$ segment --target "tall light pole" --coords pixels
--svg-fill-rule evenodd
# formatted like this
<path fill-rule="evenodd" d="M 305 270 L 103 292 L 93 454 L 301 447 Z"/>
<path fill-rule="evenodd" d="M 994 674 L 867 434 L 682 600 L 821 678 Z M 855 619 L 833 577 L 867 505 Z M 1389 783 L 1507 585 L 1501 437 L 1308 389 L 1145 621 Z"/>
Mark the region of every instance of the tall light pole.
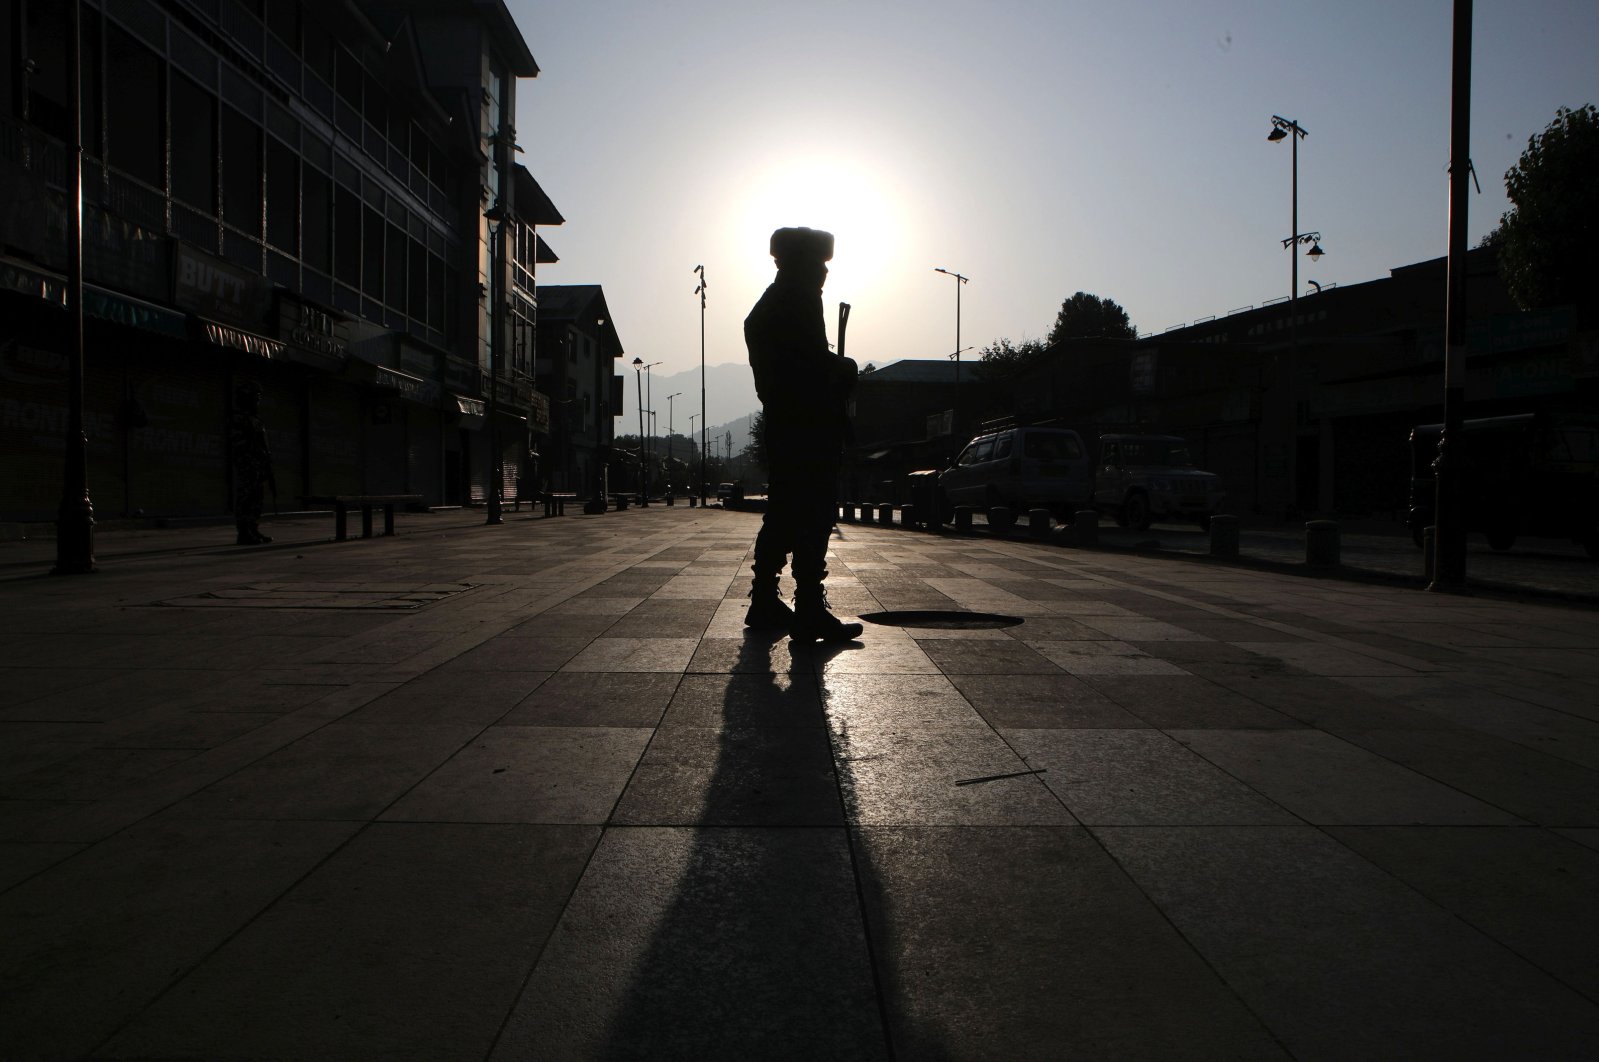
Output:
<path fill-rule="evenodd" d="M 501 255 L 504 246 L 503 231 L 508 219 L 502 202 L 497 201 L 484 215 L 488 223 L 489 247 L 490 342 L 489 349 L 490 384 L 487 441 L 489 452 L 485 494 L 486 526 L 503 524 L 502 508 L 503 476 L 502 458 L 498 438 L 497 403 L 498 383 L 503 340 L 503 285 L 504 273 Z"/>
<path fill-rule="evenodd" d="M 635 357 L 632 362 L 635 371 L 636 389 L 636 395 L 638 407 L 639 431 L 638 453 L 639 457 L 639 482 L 641 495 L 646 494 L 644 487 L 644 405 L 642 379 L 642 371 L 643 363 L 641 358 Z"/>
<path fill-rule="evenodd" d="M 585 514 L 603 514 L 607 508 L 605 493 L 604 466 L 601 457 L 602 435 L 602 415 L 606 411 L 606 405 L 602 400 L 602 374 L 604 329 L 606 322 L 605 318 L 599 316 L 596 320 L 596 334 L 593 409 L 595 419 L 593 465 L 591 480 L 591 497 L 584 507 Z"/>
<path fill-rule="evenodd" d="M 699 297 L 700 307 L 700 350 L 701 372 L 701 394 L 700 427 L 701 433 L 699 491 L 700 503 L 702 509 L 707 502 L 706 483 L 706 448 L 704 436 L 707 425 L 705 417 L 706 397 L 705 340 L 706 284 L 704 266 L 699 264 L 693 269 L 700 279 L 695 292 Z"/>
<path fill-rule="evenodd" d="M 671 490 L 671 475 L 673 456 L 673 439 L 675 420 L 673 400 L 682 395 L 681 391 L 667 396 L 669 411 L 669 426 L 667 439 L 668 479 L 667 488 L 669 495 Z"/>
<path fill-rule="evenodd" d="M 1467 560 L 1464 514 L 1463 422 L 1466 376 L 1467 178 L 1469 172 L 1470 88 L 1473 4 L 1470 0 L 1455 0 L 1453 10 L 1452 79 L 1446 315 L 1444 424 L 1437 456 L 1434 549 L 1434 579 L 1429 588 L 1435 591 L 1459 591 L 1465 588 Z"/>
<path fill-rule="evenodd" d="M 640 505 L 648 506 L 649 480 L 646 462 L 653 447 L 647 444 L 644 429 L 645 400 L 649 403 L 648 411 L 651 415 L 650 434 L 654 434 L 652 390 L 650 383 L 650 370 L 663 362 L 643 363 L 641 358 L 636 357 L 633 361 L 636 373 L 642 369 L 644 376 L 644 397 L 640 405 L 640 450 L 641 472 L 641 492 Z"/>
<path fill-rule="evenodd" d="M 84 424 L 84 359 L 82 202 L 81 31 L 80 3 L 69 2 L 67 83 L 71 154 L 68 214 L 68 272 L 67 295 L 70 336 L 69 350 L 68 415 L 65 435 L 62 495 L 58 509 L 56 562 L 52 574 L 82 574 L 96 572 L 94 553 L 94 518 L 87 477 L 87 440 Z"/>
<path fill-rule="evenodd" d="M 961 379 L 960 356 L 962 351 L 960 339 L 961 327 L 961 289 L 969 282 L 969 278 L 958 273 L 941 267 L 934 267 L 936 272 L 952 277 L 956 280 L 956 335 L 954 348 L 955 372 L 955 388 L 952 403 L 952 432 L 958 440 L 959 432 L 959 403 Z"/>
<path fill-rule="evenodd" d="M 1298 122 L 1273 115 L 1271 120 L 1272 128 L 1267 140 L 1274 143 L 1289 138 L 1291 145 L 1291 236 L 1281 241 L 1284 247 L 1290 251 L 1291 271 L 1289 352 L 1281 374 L 1285 393 L 1286 418 L 1282 481 L 1285 485 L 1285 509 L 1291 513 L 1297 506 L 1297 464 L 1298 418 L 1297 385 L 1299 372 L 1297 364 L 1297 316 L 1298 276 L 1297 247 L 1302 244 L 1311 244 L 1307 256 L 1316 261 L 1324 254 L 1319 245 L 1320 233 L 1302 233 L 1298 227 L 1297 210 L 1297 145 L 1309 134 Z"/>

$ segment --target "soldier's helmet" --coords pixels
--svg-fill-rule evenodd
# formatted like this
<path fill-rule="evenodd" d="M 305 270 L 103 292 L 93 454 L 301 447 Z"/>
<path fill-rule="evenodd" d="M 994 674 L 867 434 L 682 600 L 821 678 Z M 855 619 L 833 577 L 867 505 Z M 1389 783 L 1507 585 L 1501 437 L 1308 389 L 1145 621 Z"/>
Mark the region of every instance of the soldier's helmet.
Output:
<path fill-rule="evenodd" d="M 806 227 L 787 227 L 774 230 L 770 239 L 770 253 L 780 267 L 807 261 L 814 262 L 826 262 L 832 260 L 834 249 L 834 237 L 832 233 Z"/>

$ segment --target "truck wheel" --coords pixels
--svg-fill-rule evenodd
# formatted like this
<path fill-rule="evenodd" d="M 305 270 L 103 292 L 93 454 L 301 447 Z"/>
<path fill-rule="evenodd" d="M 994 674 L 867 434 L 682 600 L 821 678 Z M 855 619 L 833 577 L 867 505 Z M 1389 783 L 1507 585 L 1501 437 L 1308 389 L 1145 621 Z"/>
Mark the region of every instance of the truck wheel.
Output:
<path fill-rule="evenodd" d="M 1123 506 L 1123 515 L 1126 525 L 1132 529 L 1139 532 L 1147 531 L 1150 525 L 1150 509 L 1147 497 L 1141 493 L 1135 493 L 1128 496 Z"/>

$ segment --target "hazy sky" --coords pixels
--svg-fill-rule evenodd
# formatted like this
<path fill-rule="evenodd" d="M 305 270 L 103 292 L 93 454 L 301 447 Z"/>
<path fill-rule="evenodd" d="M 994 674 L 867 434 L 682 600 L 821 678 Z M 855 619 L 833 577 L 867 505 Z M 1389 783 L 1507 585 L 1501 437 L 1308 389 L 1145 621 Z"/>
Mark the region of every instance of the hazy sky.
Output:
<path fill-rule="evenodd" d="M 847 351 L 862 362 L 947 356 L 955 349 L 956 283 L 935 266 L 970 276 L 961 296 L 961 345 L 1044 336 L 1063 298 L 1080 289 L 1116 299 L 1145 333 L 1289 294 L 1290 145 L 1266 141 L 1272 114 L 1298 120 L 1310 135 L 1299 146 L 1299 229 L 1321 231 L 1326 258 L 1301 262 L 1300 282 L 1355 284 L 1445 253 L 1452 5 L 1448 0 L 1190 0 L 763 3 L 759 0 L 507 0 L 543 73 L 520 86 L 519 135 L 527 163 L 568 221 L 543 233 L 563 261 L 540 269 L 543 283 L 602 283 L 628 355 L 664 363 L 658 374 L 698 367 L 700 348 L 694 265 L 708 270 L 707 362 L 744 361 L 741 322 L 773 274 L 766 238 L 780 224 L 833 230 L 838 248 L 824 296 L 831 335 L 839 299 L 853 304 Z M 1504 212 L 1503 173 L 1560 107 L 1599 101 L 1599 3 L 1594 0 L 1480 0 L 1475 4 L 1472 153 L 1483 191 L 1470 197 L 1470 238 L 1475 244 Z M 712 424 L 744 411 L 710 411 Z"/>

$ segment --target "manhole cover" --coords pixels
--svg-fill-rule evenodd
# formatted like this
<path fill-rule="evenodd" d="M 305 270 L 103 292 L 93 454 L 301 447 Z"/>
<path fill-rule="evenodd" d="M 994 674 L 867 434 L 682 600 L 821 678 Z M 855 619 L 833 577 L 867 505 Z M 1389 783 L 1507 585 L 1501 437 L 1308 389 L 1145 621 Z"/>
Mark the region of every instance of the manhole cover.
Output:
<path fill-rule="evenodd" d="M 994 629 L 1014 626 L 1023 623 L 1023 618 L 998 614 L 953 610 L 905 610 L 880 612 L 860 615 L 861 620 L 875 624 L 922 629 Z"/>
<path fill-rule="evenodd" d="M 214 590 L 155 602 L 163 606 L 287 609 L 349 609 L 395 611 L 417 609 L 474 588 L 476 584 L 452 583 L 447 584 L 339 583 L 258 583 L 232 588 Z"/>

